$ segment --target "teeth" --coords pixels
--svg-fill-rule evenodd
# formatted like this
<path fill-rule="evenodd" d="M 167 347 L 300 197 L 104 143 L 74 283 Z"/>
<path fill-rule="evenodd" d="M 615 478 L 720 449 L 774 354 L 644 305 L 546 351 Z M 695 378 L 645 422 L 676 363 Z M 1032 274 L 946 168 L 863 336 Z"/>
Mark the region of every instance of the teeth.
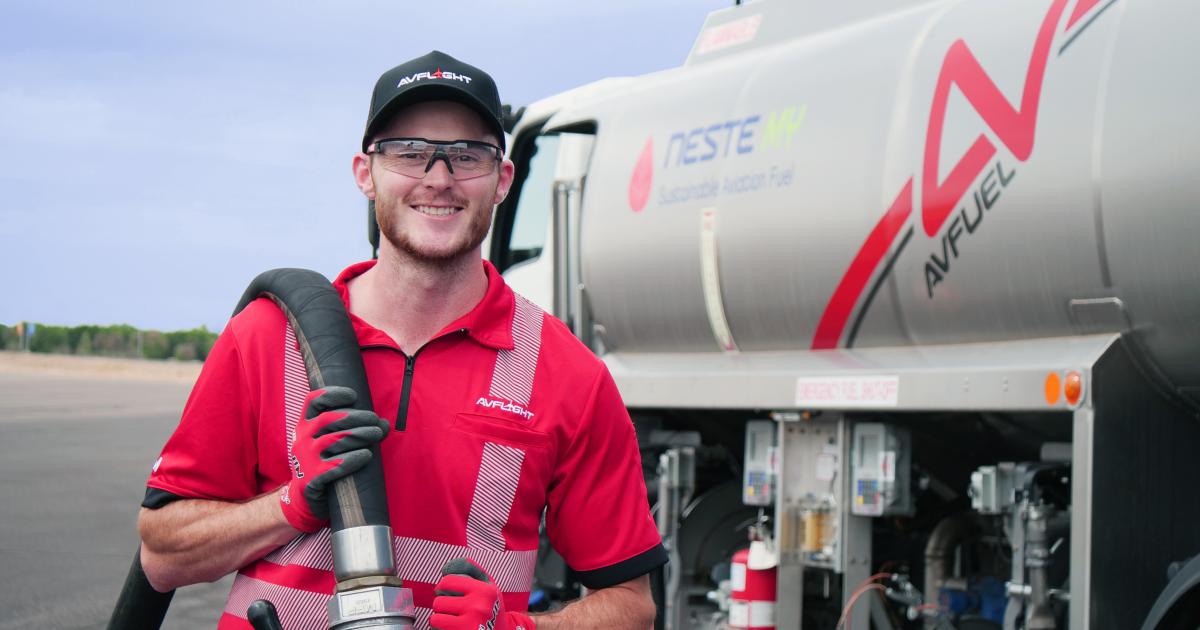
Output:
<path fill-rule="evenodd" d="M 457 211 L 457 208 L 451 207 L 418 206 L 417 206 L 413 206 L 413 209 L 421 213 L 434 216 L 447 216 Z"/>

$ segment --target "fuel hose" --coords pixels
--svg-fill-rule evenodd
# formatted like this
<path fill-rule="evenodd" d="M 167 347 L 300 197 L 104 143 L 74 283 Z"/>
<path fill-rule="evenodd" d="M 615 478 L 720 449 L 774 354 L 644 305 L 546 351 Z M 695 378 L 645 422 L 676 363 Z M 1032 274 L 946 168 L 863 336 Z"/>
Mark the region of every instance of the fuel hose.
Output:
<path fill-rule="evenodd" d="M 283 268 L 263 272 L 250 283 L 234 311 L 235 316 L 257 298 L 268 298 L 282 310 L 294 331 L 312 391 L 329 386 L 348 386 L 358 394 L 354 409 L 372 410 L 372 399 L 356 336 L 341 297 L 324 276 L 312 270 Z M 335 576 L 338 591 L 350 591 L 363 586 L 399 588 L 392 556 L 390 526 L 382 466 L 376 444 L 370 448 L 374 457 L 362 469 L 335 482 L 329 498 Z M 160 627 L 174 592 L 159 593 L 151 587 L 142 569 L 140 553 L 136 554 L 108 626 L 110 630 Z M 331 628 L 346 620 L 338 617 L 331 603 Z M 396 617 L 396 611 L 383 611 L 385 616 Z"/>
<path fill-rule="evenodd" d="M 234 311 L 235 315 L 259 297 L 269 298 L 282 310 L 295 333 L 308 377 L 310 391 L 333 385 L 352 388 L 358 395 L 353 408 L 372 411 L 372 400 L 357 340 L 344 304 L 340 296 L 324 276 L 312 270 L 285 268 L 263 272 L 251 282 Z M 377 446 L 372 446 L 373 456 L 366 466 L 355 473 L 336 482 L 330 498 L 331 529 L 335 532 L 354 527 L 369 526 L 389 526 L 384 479 Z"/>

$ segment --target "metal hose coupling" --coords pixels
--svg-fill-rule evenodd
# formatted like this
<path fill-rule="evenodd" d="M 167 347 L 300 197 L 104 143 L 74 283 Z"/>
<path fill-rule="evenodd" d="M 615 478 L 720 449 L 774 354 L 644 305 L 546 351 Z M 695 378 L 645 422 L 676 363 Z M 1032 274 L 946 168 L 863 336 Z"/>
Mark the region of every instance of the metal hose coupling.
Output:
<path fill-rule="evenodd" d="M 408 630 L 414 627 L 415 612 L 411 590 L 403 587 L 400 578 L 396 576 L 392 544 L 391 527 L 382 525 L 366 525 L 334 531 L 332 535 L 332 548 L 337 589 L 328 604 L 330 630 L 376 629 L 385 630 Z"/>

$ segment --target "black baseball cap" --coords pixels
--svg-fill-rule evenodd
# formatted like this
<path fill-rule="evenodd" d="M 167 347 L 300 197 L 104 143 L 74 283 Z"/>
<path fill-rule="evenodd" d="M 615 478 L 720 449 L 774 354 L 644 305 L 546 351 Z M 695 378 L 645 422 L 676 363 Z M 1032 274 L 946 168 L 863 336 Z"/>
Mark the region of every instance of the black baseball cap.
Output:
<path fill-rule="evenodd" d="M 496 134 L 502 149 L 505 144 L 500 100 L 494 80 L 485 71 L 460 61 L 445 53 L 436 50 L 394 67 L 379 77 L 374 89 L 361 149 L 366 151 L 376 130 L 401 108 L 419 102 L 434 100 L 447 100 L 459 102 L 477 111 L 485 122 Z"/>

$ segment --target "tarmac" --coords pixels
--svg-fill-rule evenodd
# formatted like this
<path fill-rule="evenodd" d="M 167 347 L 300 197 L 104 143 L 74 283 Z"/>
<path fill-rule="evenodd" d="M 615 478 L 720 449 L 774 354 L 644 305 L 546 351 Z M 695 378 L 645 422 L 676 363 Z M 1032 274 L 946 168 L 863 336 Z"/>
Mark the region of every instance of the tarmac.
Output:
<path fill-rule="evenodd" d="M 0 630 L 37 628 L 76 629 L 105 628 L 138 543 L 136 520 L 149 469 L 176 424 L 200 364 L 0 352 Z M 163 628 L 185 630 L 215 627 L 232 580 L 228 576 L 216 583 L 186 587 L 177 591 Z"/>

